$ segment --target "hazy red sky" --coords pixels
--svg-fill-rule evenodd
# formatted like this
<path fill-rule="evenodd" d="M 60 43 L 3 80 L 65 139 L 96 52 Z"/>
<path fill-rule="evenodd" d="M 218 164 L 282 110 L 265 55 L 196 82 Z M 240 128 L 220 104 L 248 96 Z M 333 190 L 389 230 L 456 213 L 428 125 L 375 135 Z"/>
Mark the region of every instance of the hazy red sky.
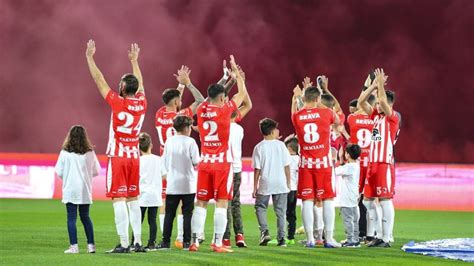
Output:
<path fill-rule="evenodd" d="M 292 133 L 289 110 L 292 87 L 306 75 L 313 77 L 322 72 L 328 76 L 332 90 L 346 110 L 349 100 L 356 98 L 368 71 L 375 66 L 382 66 L 389 75 L 389 86 L 398 93 L 395 108 L 403 115 L 403 126 L 396 153 L 397 161 L 436 162 L 474 162 L 474 127 L 472 123 L 474 91 L 473 54 L 474 1 L 465 0 L 443 1 L 428 0 L 422 1 L 225 1 L 133 1 L 117 0 L 95 1 L 55 1 L 0 0 L 0 48 L 2 52 L 0 75 L 1 105 L 0 152 L 57 152 L 68 129 L 74 124 L 84 124 L 99 153 L 105 153 L 110 113 L 89 75 L 84 55 L 87 39 L 94 38 L 97 46 L 96 61 L 111 86 L 115 89 L 121 74 L 131 71 L 127 57 L 127 50 L 131 42 L 138 42 L 141 48 L 141 62 L 149 106 L 143 130 L 152 133 L 154 142 L 158 141 L 153 123 L 154 113 L 161 104 L 161 94 L 164 88 L 177 85 L 172 73 L 183 63 L 192 69 L 191 78 L 204 94 L 209 83 L 217 81 L 221 75 L 221 61 L 232 52 L 246 72 L 248 89 L 254 103 L 254 109 L 242 124 L 245 128 L 244 155 L 250 155 L 254 145 L 261 140 L 256 123 L 265 116 L 278 120 L 283 135 Z M 191 94 L 185 93 L 185 103 L 191 103 Z"/>

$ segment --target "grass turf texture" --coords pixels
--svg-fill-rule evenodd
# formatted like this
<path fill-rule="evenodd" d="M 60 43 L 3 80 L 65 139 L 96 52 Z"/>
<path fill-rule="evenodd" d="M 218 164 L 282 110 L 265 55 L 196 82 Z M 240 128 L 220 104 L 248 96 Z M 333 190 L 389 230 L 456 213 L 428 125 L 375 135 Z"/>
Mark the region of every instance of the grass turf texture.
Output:
<path fill-rule="evenodd" d="M 219 254 L 212 252 L 209 246 L 213 229 L 212 224 L 214 206 L 209 206 L 206 225 L 206 240 L 197 253 L 175 249 L 135 254 L 105 254 L 106 250 L 113 248 L 119 241 L 115 229 L 112 202 L 96 201 L 92 206 L 90 212 L 94 226 L 97 254 L 87 254 L 84 230 L 78 216 L 77 224 L 79 245 L 81 254 L 62 254 L 69 245 L 66 224 L 66 210 L 63 204 L 55 200 L 34 200 L 0 199 L 0 264 L 26 264 L 30 265 L 45 264 L 54 264 L 83 265 L 88 264 L 103 265 L 148 264 L 223 264 L 227 265 L 268 264 L 287 264 L 298 265 L 302 264 L 347 265 L 418 265 L 435 264 L 450 265 L 464 263 L 458 261 L 408 254 L 400 250 L 401 246 L 411 240 L 421 241 L 445 238 L 474 237 L 474 213 L 419 211 L 396 211 L 396 218 L 394 235 L 396 242 L 389 248 L 329 249 L 320 248 L 308 249 L 298 244 L 284 248 L 274 246 L 258 247 L 259 235 L 258 226 L 253 206 L 243 206 L 242 211 L 246 241 L 250 247 L 244 249 L 234 248 L 234 254 Z M 275 237 L 276 229 L 275 215 L 270 207 L 268 214 L 270 233 Z M 341 216 L 336 216 L 336 239 L 340 240 L 344 238 Z M 148 238 L 148 226 L 145 218 L 142 234 L 144 244 Z M 303 235 L 298 235 L 296 240 L 304 239 Z M 298 216 L 298 227 L 302 222 Z M 160 241 L 161 233 L 157 236 Z"/>

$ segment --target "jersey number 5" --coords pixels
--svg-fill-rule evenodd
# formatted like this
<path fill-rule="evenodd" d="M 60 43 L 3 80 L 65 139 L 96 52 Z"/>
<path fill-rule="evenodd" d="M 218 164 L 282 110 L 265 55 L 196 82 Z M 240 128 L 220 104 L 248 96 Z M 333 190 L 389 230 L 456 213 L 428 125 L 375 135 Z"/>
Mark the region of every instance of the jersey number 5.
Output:
<path fill-rule="evenodd" d="M 313 123 L 309 123 L 304 126 L 304 141 L 307 143 L 315 143 L 319 140 L 320 136 L 317 131 L 318 129 L 317 124 Z"/>

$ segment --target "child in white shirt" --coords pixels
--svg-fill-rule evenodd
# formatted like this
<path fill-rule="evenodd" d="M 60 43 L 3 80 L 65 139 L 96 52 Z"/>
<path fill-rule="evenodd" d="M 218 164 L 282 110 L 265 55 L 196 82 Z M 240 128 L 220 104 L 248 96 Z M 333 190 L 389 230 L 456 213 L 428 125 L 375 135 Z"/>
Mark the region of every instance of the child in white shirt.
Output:
<path fill-rule="evenodd" d="M 150 234 L 147 246 L 145 246 L 145 250 L 156 250 L 157 222 L 157 218 L 158 208 L 163 205 L 161 196 L 162 190 L 162 176 L 166 174 L 165 168 L 163 166 L 162 158 L 151 153 L 153 146 L 150 135 L 143 131 L 139 136 L 140 160 L 140 179 L 139 184 L 140 190 L 140 194 L 138 198 L 141 210 L 141 222 L 143 223 L 145 215 L 148 209 L 148 222 Z M 132 243 L 135 243 L 132 238 Z"/>
<path fill-rule="evenodd" d="M 260 129 L 265 139 L 255 146 L 252 157 L 254 172 L 254 186 L 253 197 L 256 198 L 255 204 L 255 208 L 261 232 L 260 245 L 265 246 L 271 239 L 268 228 L 266 213 L 270 197 L 272 198 L 274 210 L 277 217 L 277 222 L 278 232 L 277 236 L 278 246 L 286 247 L 285 234 L 285 226 L 287 203 L 287 195 L 290 190 L 290 155 L 284 143 L 278 140 L 279 136 L 278 123 L 271 119 L 267 118 L 260 121 Z"/>
<path fill-rule="evenodd" d="M 299 161 L 299 157 L 298 153 L 299 149 L 299 146 L 297 138 L 293 136 L 290 136 L 285 139 L 285 144 L 290 154 L 290 172 L 291 176 L 290 191 L 288 194 L 287 205 L 286 217 L 288 225 L 288 239 L 287 244 L 295 244 L 295 239 L 296 223 L 297 219 L 296 215 L 297 197 L 297 188 Z"/>
<path fill-rule="evenodd" d="M 95 253 L 95 245 L 94 240 L 93 225 L 89 215 L 90 204 L 92 204 L 92 178 L 98 175 L 100 171 L 100 166 L 96 156 L 93 150 L 93 146 L 89 140 L 85 128 L 79 125 L 75 125 L 70 129 L 58 158 L 55 168 L 57 175 L 63 180 L 62 191 L 63 195 L 62 202 L 66 204 L 67 214 L 67 221 L 70 246 L 64 253 L 73 254 L 79 253 L 76 223 L 78 209 L 80 218 L 85 230 L 88 246 L 88 253 Z"/>
<path fill-rule="evenodd" d="M 359 228 L 358 224 L 359 220 L 359 212 L 358 207 L 359 193 L 358 189 L 360 172 L 360 164 L 358 160 L 361 150 L 357 144 L 349 144 L 346 148 L 345 156 L 347 163 L 342 166 L 336 167 L 335 172 L 337 176 L 341 176 L 340 202 L 341 208 L 340 210 L 342 215 L 346 233 L 346 242 L 344 242 L 342 246 L 351 248 L 360 247 L 359 238 Z"/>

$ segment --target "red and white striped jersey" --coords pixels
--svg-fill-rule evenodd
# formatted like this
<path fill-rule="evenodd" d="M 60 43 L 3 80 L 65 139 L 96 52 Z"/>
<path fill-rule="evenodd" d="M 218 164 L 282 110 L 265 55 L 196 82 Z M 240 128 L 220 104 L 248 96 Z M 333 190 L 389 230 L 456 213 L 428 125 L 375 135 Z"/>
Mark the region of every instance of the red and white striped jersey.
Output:
<path fill-rule="evenodd" d="M 164 146 L 168 138 L 176 134 L 176 132 L 173 126 L 173 119 L 178 115 L 183 115 L 187 116 L 192 117 L 193 115 L 192 109 L 189 107 L 181 110 L 177 112 L 175 111 L 167 111 L 165 106 L 164 106 L 157 110 L 155 117 L 155 127 L 156 127 L 160 143 L 160 155 L 163 155 Z"/>
<path fill-rule="evenodd" d="M 356 144 L 359 145 L 361 149 L 360 160 L 362 166 L 367 167 L 369 162 L 370 147 L 372 131 L 374 124 L 373 120 L 366 114 L 352 114 L 348 116 L 347 120 L 349 127 L 350 140 L 348 141 L 352 144 Z"/>
<path fill-rule="evenodd" d="M 315 169 L 332 167 L 332 163 L 330 151 L 330 134 L 331 126 L 335 121 L 335 115 L 334 111 L 328 108 L 304 108 L 292 115 L 292 122 L 295 129 L 300 147 L 300 168 L 315 168 Z"/>
<path fill-rule="evenodd" d="M 110 90 L 105 99 L 111 108 L 112 110 L 109 134 L 109 140 L 106 154 L 111 157 L 139 158 L 139 149 L 138 145 L 139 141 L 139 135 L 145 115 L 147 107 L 147 102 L 144 93 L 137 93 L 134 98 L 122 97 L 112 90 Z"/>
<path fill-rule="evenodd" d="M 226 163 L 232 162 L 232 155 L 229 146 L 230 123 L 232 113 L 238 109 L 233 99 L 220 106 L 214 105 L 206 101 L 200 104 L 197 110 L 197 121 L 200 134 L 201 148 L 201 161 L 198 167 L 202 169 L 211 168 L 216 169 L 220 166 L 225 167 Z"/>
<path fill-rule="evenodd" d="M 394 111 L 391 116 L 387 116 L 379 113 L 374 109 L 372 113 L 371 118 L 373 120 L 374 124 L 372 131 L 371 141 L 370 146 L 370 155 L 369 160 L 372 164 L 372 162 L 388 163 L 392 163 L 393 155 L 393 148 L 397 131 L 399 126 L 399 118 Z"/>

